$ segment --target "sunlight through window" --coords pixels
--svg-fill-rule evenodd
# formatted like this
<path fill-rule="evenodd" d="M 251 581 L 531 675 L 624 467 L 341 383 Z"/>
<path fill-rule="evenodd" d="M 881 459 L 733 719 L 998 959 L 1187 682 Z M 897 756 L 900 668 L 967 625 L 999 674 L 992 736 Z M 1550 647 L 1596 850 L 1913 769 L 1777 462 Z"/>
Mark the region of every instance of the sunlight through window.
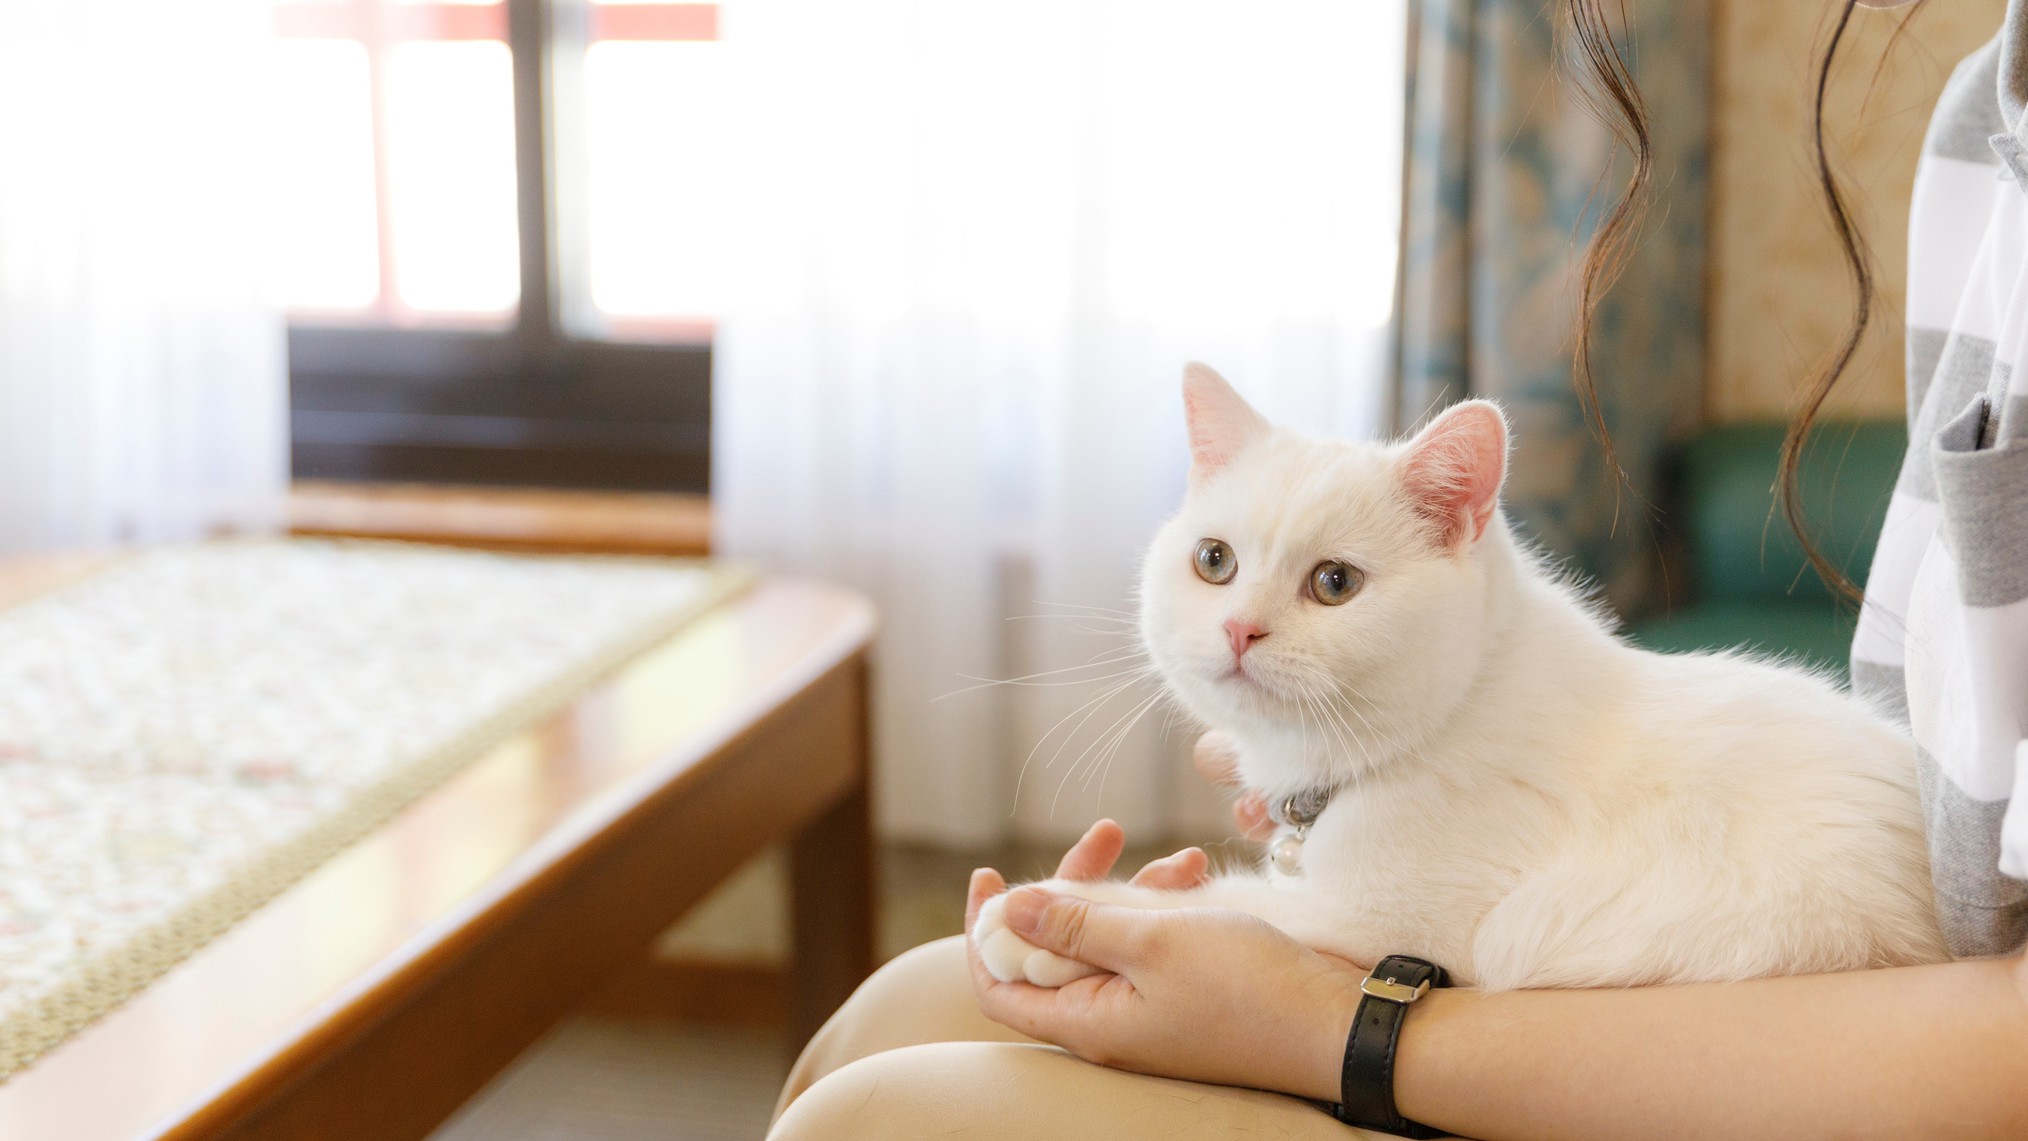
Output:
<path fill-rule="evenodd" d="M 275 7 L 276 30 L 269 95 L 277 122 L 272 164 L 282 225 L 275 242 L 267 289 L 300 320 L 354 324 L 500 326 L 511 322 L 519 296 L 513 61 L 507 42 L 507 10 L 502 0 L 281 0 Z"/>
<path fill-rule="evenodd" d="M 380 290 L 368 52 L 361 43 L 338 40 L 286 40 L 275 45 L 269 78 L 277 119 L 268 136 L 280 225 L 268 268 L 268 290 L 273 303 L 305 310 L 363 310 L 373 305 Z"/>
<path fill-rule="evenodd" d="M 730 180 L 721 177 L 724 166 L 710 157 L 725 154 L 731 112 L 722 99 L 726 47 L 719 43 L 604 42 L 591 44 L 586 56 L 590 300 L 600 316 L 624 325 L 655 318 L 707 317 L 720 311 L 718 286 L 730 259 L 724 218 L 738 203 L 726 200 Z"/>
<path fill-rule="evenodd" d="M 401 44 L 390 52 L 386 68 L 390 226 L 395 255 L 395 284 L 399 300 L 408 308 L 426 312 L 500 313 L 510 308 L 518 297 L 511 58 L 505 43 L 483 42 Z"/>

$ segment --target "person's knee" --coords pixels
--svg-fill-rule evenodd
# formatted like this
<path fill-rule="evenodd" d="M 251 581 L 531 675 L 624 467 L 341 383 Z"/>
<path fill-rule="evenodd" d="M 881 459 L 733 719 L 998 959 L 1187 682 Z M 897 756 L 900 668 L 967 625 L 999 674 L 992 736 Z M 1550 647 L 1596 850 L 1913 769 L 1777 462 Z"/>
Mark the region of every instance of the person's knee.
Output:
<path fill-rule="evenodd" d="M 919 1136 L 942 1109 L 928 1071 L 938 1068 L 936 1053 L 954 1048 L 954 1044 L 929 1044 L 896 1049 L 861 1058 L 826 1075 L 802 1092 L 784 1111 L 768 1135 L 771 1141 Z"/>
<path fill-rule="evenodd" d="M 1059 1049 L 1038 1044 L 998 1042 L 945 1042 L 894 1049 L 845 1065 L 809 1087 L 778 1121 L 770 1141 L 871 1138 L 886 1141 L 959 1134 L 979 1140 L 1049 1138 L 1053 1141 L 1122 1141 L 1132 1138 L 1262 1136 L 1362 1137 L 1301 1100 L 1258 1091 L 1201 1085 L 1120 1071 L 1084 1062 Z"/>
<path fill-rule="evenodd" d="M 1005 1053 L 1010 1051 L 1058 1054 L 1053 1048 L 1002 1043 L 948 1042 L 905 1047 L 871 1055 L 839 1068 L 806 1089 L 784 1112 L 768 1135 L 771 1141 L 797 1141 L 803 1139 L 903 1138 L 925 1136 L 992 1123 L 1002 1116 L 993 1103 L 1010 1092 L 1011 1077 L 1032 1066 L 1034 1060 Z"/>
<path fill-rule="evenodd" d="M 927 995 L 946 996 L 952 994 L 970 996 L 971 986 L 964 936 L 958 935 L 935 940 L 914 947 L 882 965 L 857 988 L 849 1001 L 882 1006 L 919 1005 Z"/>
<path fill-rule="evenodd" d="M 778 1114 L 817 1081 L 852 1062 L 885 1051 L 932 1042 L 980 1040 L 1027 1040 L 983 1017 L 974 999 L 963 936 L 926 943 L 891 960 L 863 982 L 806 1046 L 784 1086 L 777 1107 Z"/>
<path fill-rule="evenodd" d="M 833 1039 L 834 1045 L 850 1051 L 849 1060 L 877 1050 L 961 1037 L 972 1037 L 984 1019 L 977 1012 L 962 935 L 918 945 L 875 970 L 852 994 L 820 1031 L 819 1037 Z"/>

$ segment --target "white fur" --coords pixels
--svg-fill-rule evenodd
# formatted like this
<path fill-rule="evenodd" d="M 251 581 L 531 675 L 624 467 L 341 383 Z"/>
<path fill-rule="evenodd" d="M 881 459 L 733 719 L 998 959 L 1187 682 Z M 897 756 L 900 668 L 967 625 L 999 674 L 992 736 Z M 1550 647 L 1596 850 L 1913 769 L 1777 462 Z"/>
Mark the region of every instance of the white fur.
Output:
<path fill-rule="evenodd" d="M 1409 473 L 1436 425 L 1416 441 L 1391 445 L 1313 440 L 1276 428 L 1247 439 L 1193 485 L 1180 512 L 1156 534 L 1143 568 L 1142 635 L 1177 701 L 1238 743 L 1244 781 L 1275 798 L 1322 784 L 1337 790 L 1307 839 L 1300 874 L 1228 874 L 1195 891 L 1161 892 L 1108 882 L 1046 885 L 1078 896 L 1139 907 L 1230 906 L 1260 916 L 1309 945 L 1367 963 L 1394 952 L 1426 957 L 1480 987 L 1602 986 L 1716 980 L 1935 961 L 1948 957 L 1934 919 L 1911 741 L 1896 727 L 1818 675 L 1741 654 L 1657 654 L 1630 647 L 1492 511 L 1482 533 L 1445 539 Z M 1005 929 L 1001 896 L 982 913 L 975 932 L 995 976 L 1056 986 L 1094 970 L 1033 948 Z M 1343 606 L 1321 606 L 1303 590 L 1310 569 L 1331 558 L 1362 569 L 1364 588 Z M 1240 567 L 1231 583 L 1212 586 L 1194 573 L 1192 551 L 1207 536 L 1229 543 Z M 1270 631 L 1238 661 L 1221 626 L 1233 617 Z M 1483 445 L 1472 463 L 1504 465 L 1504 432 L 1496 455 Z M 1218 392 L 1193 374 L 1193 399 Z M 1496 492 L 1504 470 L 1478 472 Z"/>

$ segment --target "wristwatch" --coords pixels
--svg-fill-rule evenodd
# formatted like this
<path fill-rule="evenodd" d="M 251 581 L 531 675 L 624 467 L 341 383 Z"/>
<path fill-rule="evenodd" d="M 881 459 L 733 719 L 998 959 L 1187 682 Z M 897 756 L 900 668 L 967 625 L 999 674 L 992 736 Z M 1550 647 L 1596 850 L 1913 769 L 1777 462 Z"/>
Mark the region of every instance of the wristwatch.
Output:
<path fill-rule="evenodd" d="M 1348 1039 L 1341 1074 L 1341 1100 L 1335 1116 L 1343 1123 L 1413 1138 L 1443 1137 L 1443 1132 L 1402 1118 L 1396 1107 L 1393 1094 L 1394 1059 L 1402 1023 L 1409 1007 L 1424 997 L 1431 988 L 1449 985 L 1444 969 L 1419 958 L 1396 955 L 1382 959 L 1361 984 L 1362 995 Z"/>

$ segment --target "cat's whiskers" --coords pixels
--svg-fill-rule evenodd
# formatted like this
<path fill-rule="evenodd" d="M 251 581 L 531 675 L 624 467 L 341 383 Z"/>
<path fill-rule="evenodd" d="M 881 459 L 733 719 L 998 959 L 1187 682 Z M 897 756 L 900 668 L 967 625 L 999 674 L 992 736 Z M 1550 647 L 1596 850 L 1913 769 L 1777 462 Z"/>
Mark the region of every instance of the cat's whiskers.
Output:
<path fill-rule="evenodd" d="M 1056 618 L 1074 623 L 1073 629 L 1099 636 L 1125 635 L 1137 638 L 1140 625 L 1139 613 L 1113 608 L 1049 602 L 1036 600 L 1035 605 L 1046 607 L 1059 607 L 1064 609 L 1027 615 L 1009 616 L 1008 621 Z"/>
<path fill-rule="evenodd" d="M 1360 709 L 1356 695 L 1340 684 L 1340 694 L 1344 699 L 1339 707 L 1357 717 L 1370 736 L 1377 742 L 1383 738 L 1383 734 Z"/>
<path fill-rule="evenodd" d="M 1296 706 L 1296 710 L 1301 741 L 1299 754 L 1306 762 L 1310 756 L 1308 741 L 1308 711 L 1305 702 Z M 1297 697 L 1302 698 L 1305 696 L 1299 693 Z"/>
<path fill-rule="evenodd" d="M 1087 758 L 1093 758 L 1095 750 L 1102 750 L 1121 729 L 1122 724 L 1135 720 L 1154 699 L 1152 695 L 1141 699 L 1097 734 L 1094 738 L 1072 761 L 1066 770 L 1066 779 L 1085 770 Z"/>
<path fill-rule="evenodd" d="M 1087 747 L 1063 774 L 1051 803 L 1050 818 L 1053 819 L 1060 798 L 1070 779 L 1078 773 L 1082 762 L 1092 749 L 1115 734 L 1124 735 L 1147 709 L 1160 695 L 1156 694 L 1145 698 L 1108 726 L 1093 743 Z M 1089 787 L 1088 778 L 1083 787 Z"/>
<path fill-rule="evenodd" d="M 1109 687 L 1097 696 L 1086 701 L 1059 718 L 1037 741 L 1025 757 L 1019 770 L 1013 800 L 1017 808 L 1027 772 L 1037 752 L 1072 718 L 1084 713 L 1063 737 L 1045 768 L 1053 768 L 1068 744 L 1099 709 L 1119 694 L 1127 690 L 1143 677 L 1155 673 L 1153 666 L 1148 666 Z"/>
<path fill-rule="evenodd" d="M 1372 767 L 1373 759 L 1365 740 L 1344 720 L 1341 707 L 1321 698 L 1340 730 L 1341 739 L 1347 742 L 1347 754 L 1356 751 L 1368 768 Z"/>
<path fill-rule="evenodd" d="M 1113 744 L 1092 764 L 1099 775 L 1099 793 L 1096 800 L 1101 806 L 1105 801 L 1105 780 L 1113 771 L 1113 758 L 1119 755 L 1119 746 L 1126 743 L 1130 734 L 1153 705 L 1163 697 L 1159 690 L 1128 723 L 1128 728 L 1113 738 Z M 1085 788 L 1091 787 L 1091 776 L 1085 776 Z"/>
<path fill-rule="evenodd" d="M 1307 698 L 1319 712 L 1319 720 L 1323 723 L 1343 755 L 1350 755 L 1356 748 L 1347 738 L 1347 729 L 1325 698 L 1318 694 L 1305 694 Z M 1358 750 L 1363 753 L 1363 745 Z"/>
<path fill-rule="evenodd" d="M 1004 620 L 1008 622 L 1054 619 L 1072 623 L 1070 628 L 1077 632 L 1098 637 L 1138 636 L 1138 623 L 1135 619 L 1093 614 L 1038 613 L 1006 616 Z M 1110 628 L 1100 624 L 1111 623 Z"/>
<path fill-rule="evenodd" d="M 984 678 L 960 673 L 959 677 L 977 684 L 948 692 L 932 700 L 937 701 L 994 686 L 1007 685 L 1085 684 L 1106 680 L 1105 677 L 1077 679 L 1067 682 L 1043 682 L 1035 680 L 1078 671 L 1100 668 L 1148 658 L 1148 651 L 1139 644 L 1101 650 L 1083 663 L 1006 679 Z"/>
<path fill-rule="evenodd" d="M 1345 744 L 1334 723 L 1330 720 L 1328 712 L 1318 695 L 1305 690 L 1301 696 L 1305 706 L 1317 713 L 1320 727 L 1326 738 L 1325 747 L 1328 749 L 1333 739 L 1337 740 L 1338 747 L 1348 752 L 1350 747 Z"/>
<path fill-rule="evenodd" d="M 1117 698 L 1159 674 L 1140 635 L 1138 613 L 1111 607 L 1035 600 L 1042 613 L 1007 616 L 1007 621 L 1063 619 L 1077 632 L 1123 642 L 1099 650 L 1084 662 L 1005 679 L 959 675 L 973 684 L 936 697 L 940 700 L 994 687 L 1059 688 L 1074 686 L 1103 686 L 1102 690 L 1057 718 L 1026 753 L 1017 772 L 1014 799 L 1017 808 L 1029 769 L 1044 747 L 1056 742 L 1044 768 L 1055 768 L 1088 725 Z M 1147 711 L 1159 704 L 1165 693 L 1159 686 L 1153 695 L 1140 698 L 1096 735 L 1066 767 L 1051 806 L 1052 816 L 1067 780 L 1081 773 L 1087 788 L 1093 775 L 1107 771 L 1129 733 Z"/>
<path fill-rule="evenodd" d="M 1085 768 L 1081 786 L 1088 789 L 1094 776 L 1099 777 L 1098 800 L 1102 803 L 1105 780 L 1112 762 L 1128 737 L 1141 720 L 1161 699 L 1161 693 L 1149 695 L 1133 713 L 1123 726 L 1109 735 L 1105 745 Z"/>
<path fill-rule="evenodd" d="M 980 679 L 965 675 L 958 675 L 979 684 L 945 694 L 934 701 L 996 686 L 1017 686 L 1025 688 L 1051 688 L 1097 684 L 1116 679 L 1151 672 L 1152 666 L 1140 665 L 1132 668 L 1098 676 L 1052 681 L 1038 681 L 1026 679 Z M 1121 659 L 1115 662 L 1093 663 L 1099 665 L 1123 664 L 1132 659 Z M 1071 667 L 1077 669 L 1091 667 Z"/>
<path fill-rule="evenodd" d="M 1341 739 L 1348 742 L 1347 754 L 1355 747 L 1361 758 L 1370 767 L 1373 763 L 1373 758 L 1365 740 L 1343 719 L 1343 713 L 1348 711 L 1358 718 L 1370 734 L 1378 739 L 1378 732 L 1351 700 L 1352 694 L 1342 681 L 1325 669 L 1306 662 L 1293 663 L 1330 688 L 1331 696 L 1344 700 L 1333 701 L 1324 695 L 1318 694 L 1318 700 L 1323 711 L 1331 715 L 1338 727 L 1342 730 Z"/>
<path fill-rule="evenodd" d="M 1104 615 L 1118 616 L 1122 620 L 1132 622 L 1138 621 L 1138 615 L 1133 611 L 1116 608 L 1085 604 L 1053 602 L 1044 600 L 1034 600 L 1033 605 L 1091 612 Z"/>
<path fill-rule="evenodd" d="M 1296 732 L 1302 733 L 1302 756 L 1310 756 L 1310 715 L 1303 710 L 1301 705 L 1296 705 Z"/>

